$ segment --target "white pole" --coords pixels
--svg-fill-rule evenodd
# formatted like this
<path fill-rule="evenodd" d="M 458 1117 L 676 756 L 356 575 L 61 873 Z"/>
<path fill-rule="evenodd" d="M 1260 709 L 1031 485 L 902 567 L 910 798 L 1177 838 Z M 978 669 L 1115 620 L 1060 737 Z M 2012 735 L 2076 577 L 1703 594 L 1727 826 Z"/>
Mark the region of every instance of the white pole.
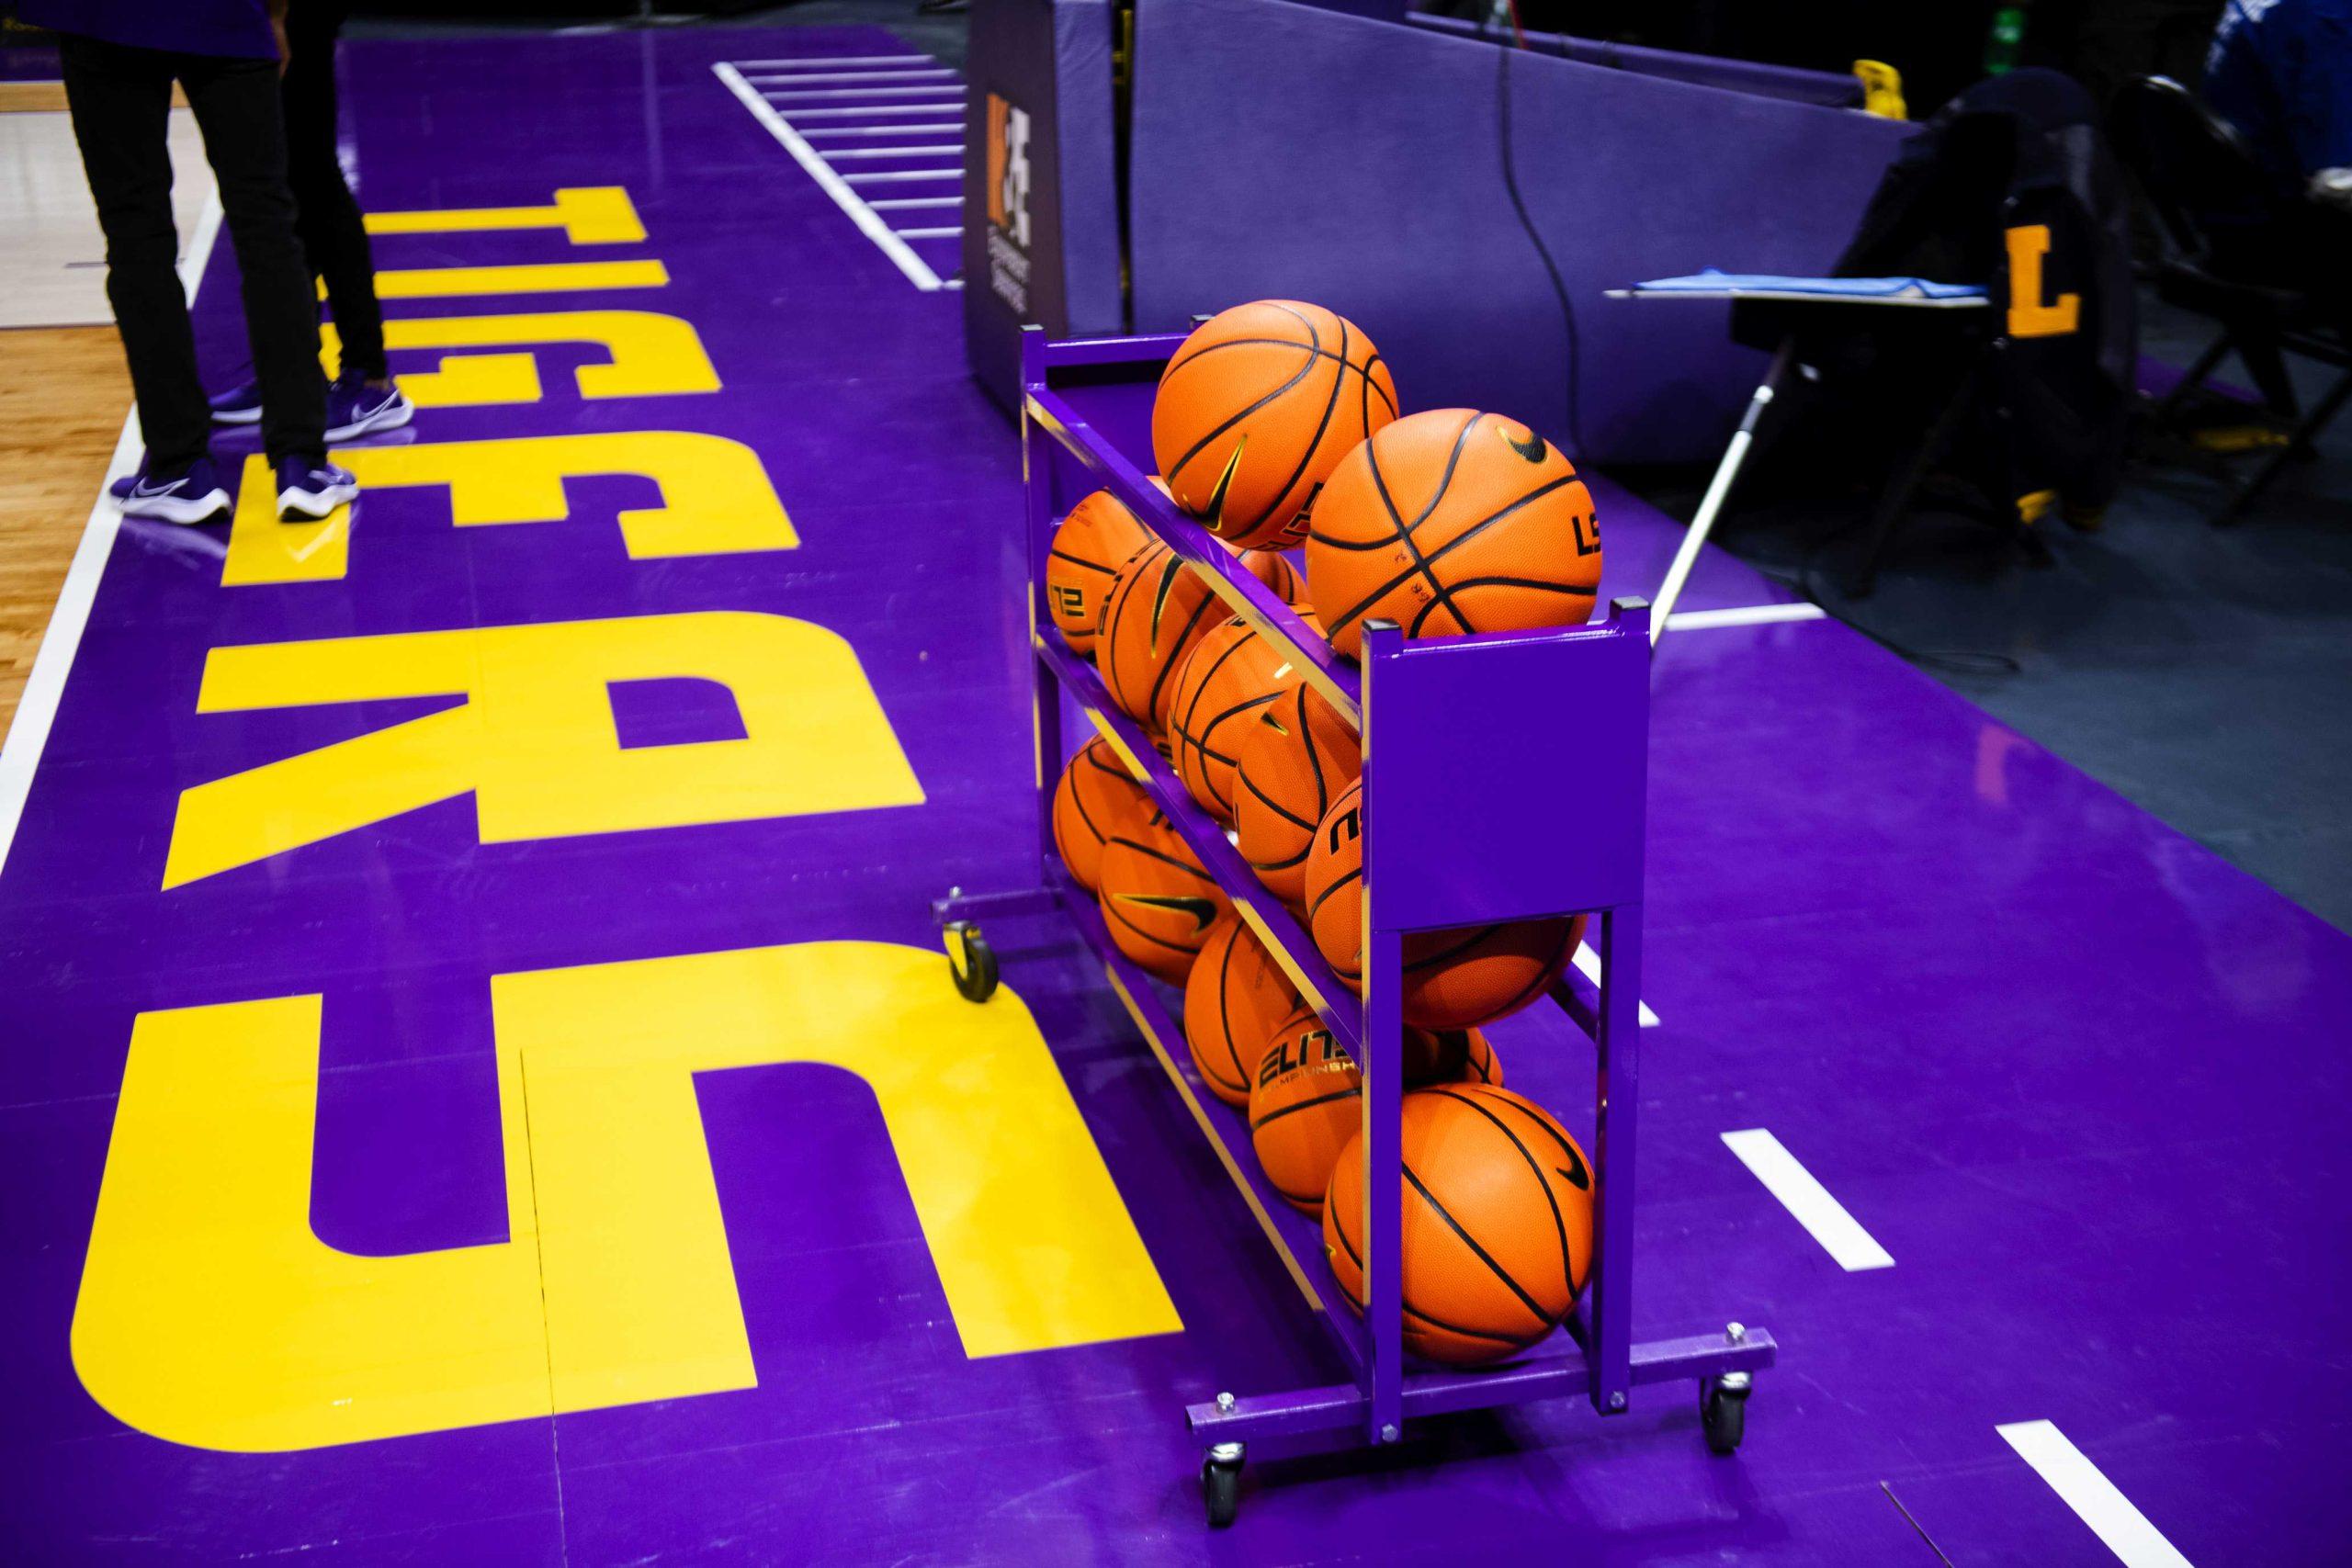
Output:
<path fill-rule="evenodd" d="M 1674 606 L 1728 496 L 1752 443 L 1764 409 L 1774 400 L 1778 384 L 1792 358 L 1793 338 L 1784 340 L 1776 352 L 1763 382 L 1758 387 L 1698 508 L 1655 600 L 1650 636 L 1654 650 L 1667 628 Z"/>

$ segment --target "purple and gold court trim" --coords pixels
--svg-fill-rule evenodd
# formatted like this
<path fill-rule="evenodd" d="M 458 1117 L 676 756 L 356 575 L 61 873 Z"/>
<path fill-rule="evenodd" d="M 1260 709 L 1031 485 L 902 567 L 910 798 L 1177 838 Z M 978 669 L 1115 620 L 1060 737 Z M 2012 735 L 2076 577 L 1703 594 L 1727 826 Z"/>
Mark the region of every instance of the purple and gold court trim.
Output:
<path fill-rule="evenodd" d="M 966 375 L 955 291 L 919 289 L 713 71 L 722 62 L 906 55 L 887 32 L 805 28 L 351 45 L 346 125 L 417 423 L 346 457 L 368 486 L 354 515 L 311 528 L 122 526 L 0 877 L 0 1234 L 6 1250 L 0 1540 L 14 1561 L 180 1561 L 330 1551 L 367 1562 L 1447 1561 L 2011 1563 L 2340 1562 L 2352 1530 L 2329 1373 L 2344 1337 L 2351 942 L 1832 621 L 1695 622 L 1667 637 L 1653 671 L 1635 1338 L 1714 1334 L 1734 1303 L 1782 1341 L 1736 1459 L 1710 1457 L 1679 1390 L 1639 1391 L 1623 1417 L 1576 1404 L 1428 1421 L 1387 1457 L 1259 1461 L 1237 1528 L 1204 1545 L 1186 1405 L 1345 1376 L 1157 1062 L 1064 925 L 992 926 L 1007 990 L 978 1010 L 955 997 L 928 914 L 933 897 L 1029 878 L 1035 840 L 1017 443 Z M 1582 1122 L 1591 1061 L 1560 1020 L 1532 1013 L 1494 1032 L 1512 1083 Z M 1679 530 L 1599 479 L 1611 594 L 1653 592 Z M 208 374 L 235 375 L 242 328 L 225 246 L 198 301 Z M 1702 559 L 1681 607 L 1735 611 L 1784 597 L 1719 553 Z"/>

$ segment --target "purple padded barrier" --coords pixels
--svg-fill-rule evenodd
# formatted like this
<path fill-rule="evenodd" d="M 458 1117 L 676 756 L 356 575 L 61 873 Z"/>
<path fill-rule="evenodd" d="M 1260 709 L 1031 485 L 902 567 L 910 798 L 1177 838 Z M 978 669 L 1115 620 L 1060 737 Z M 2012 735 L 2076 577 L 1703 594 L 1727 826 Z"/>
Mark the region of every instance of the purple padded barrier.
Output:
<path fill-rule="evenodd" d="M 1114 125 L 1111 7 L 1105 0 L 978 0 L 972 11 L 968 49 L 963 258 L 964 311 L 968 358 L 984 389 L 1009 410 L 1017 407 L 1020 328 L 1034 322 L 1058 335 L 1116 333 L 1123 321 Z M 1003 224 L 995 221 L 989 193 L 990 171 L 1006 164 L 992 154 L 991 96 L 1026 117 L 1025 156 L 1015 155 Z M 1026 244 L 1016 234 L 1025 205 Z"/>
<path fill-rule="evenodd" d="M 1863 96 L 1860 80 L 1849 73 L 1823 72 L 1547 33 L 1524 33 L 1528 50 L 1588 63 L 1697 85 L 1834 107 L 1859 107 Z M 1414 12 L 1408 19 L 1416 26 L 1448 36 L 1473 39 L 1493 44 L 1509 42 L 1505 36 L 1466 19 Z"/>
<path fill-rule="evenodd" d="M 1721 305 L 1607 300 L 1604 289 L 1718 264 L 1801 273 L 1833 263 L 1906 126 L 1877 118 L 1529 54 L 1269 0 L 1140 0 L 1131 163 L 1129 245 L 1137 330 L 1180 328 L 1193 313 L 1266 295 L 1311 298 L 1352 318 L 1380 345 L 1408 408 L 1482 405 L 1529 422 L 1584 461 L 1698 461 L 1717 453 L 1763 368 L 1763 355 L 1730 344 Z M 1510 62 L 1519 186 L 1564 276 L 1575 310 L 1578 418 L 1568 418 L 1566 329 L 1540 257 L 1515 218 L 1503 178 L 1496 87 L 1502 61 Z"/>

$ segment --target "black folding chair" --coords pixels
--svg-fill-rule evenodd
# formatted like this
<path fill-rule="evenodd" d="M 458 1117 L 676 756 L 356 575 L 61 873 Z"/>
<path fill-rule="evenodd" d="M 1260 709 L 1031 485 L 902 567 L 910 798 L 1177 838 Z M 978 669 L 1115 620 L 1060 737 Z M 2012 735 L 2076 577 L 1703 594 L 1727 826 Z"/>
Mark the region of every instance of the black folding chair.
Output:
<path fill-rule="evenodd" d="M 2292 458 L 2312 454 L 2312 439 L 2352 398 L 2352 225 L 2308 202 L 2276 191 L 2242 138 L 2179 84 L 2163 76 L 2144 76 L 2120 89 L 2109 110 L 2109 138 L 2154 212 L 2165 249 L 2154 280 L 2160 299 L 2218 322 L 2222 332 L 2154 412 L 2159 425 L 2168 423 L 2228 353 L 2236 352 L 2273 413 L 2295 423 L 2290 435 L 2211 518 L 2217 525 L 2233 523 Z M 2301 411 L 2284 365 L 2288 352 L 2346 371 L 2307 412 Z"/>

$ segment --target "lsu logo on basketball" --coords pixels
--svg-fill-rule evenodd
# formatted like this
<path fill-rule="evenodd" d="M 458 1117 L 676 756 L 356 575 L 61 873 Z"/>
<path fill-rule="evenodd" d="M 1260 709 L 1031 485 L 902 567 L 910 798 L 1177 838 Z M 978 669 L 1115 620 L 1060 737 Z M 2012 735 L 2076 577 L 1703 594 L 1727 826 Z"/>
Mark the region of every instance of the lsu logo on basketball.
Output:
<path fill-rule="evenodd" d="M 1029 201 L 1031 184 L 1030 115 L 993 92 L 987 102 L 986 189 L 989 226 L 987 240 L 991 289 L 1011 308 L 1026 316 L 1031 233 Z"/>

